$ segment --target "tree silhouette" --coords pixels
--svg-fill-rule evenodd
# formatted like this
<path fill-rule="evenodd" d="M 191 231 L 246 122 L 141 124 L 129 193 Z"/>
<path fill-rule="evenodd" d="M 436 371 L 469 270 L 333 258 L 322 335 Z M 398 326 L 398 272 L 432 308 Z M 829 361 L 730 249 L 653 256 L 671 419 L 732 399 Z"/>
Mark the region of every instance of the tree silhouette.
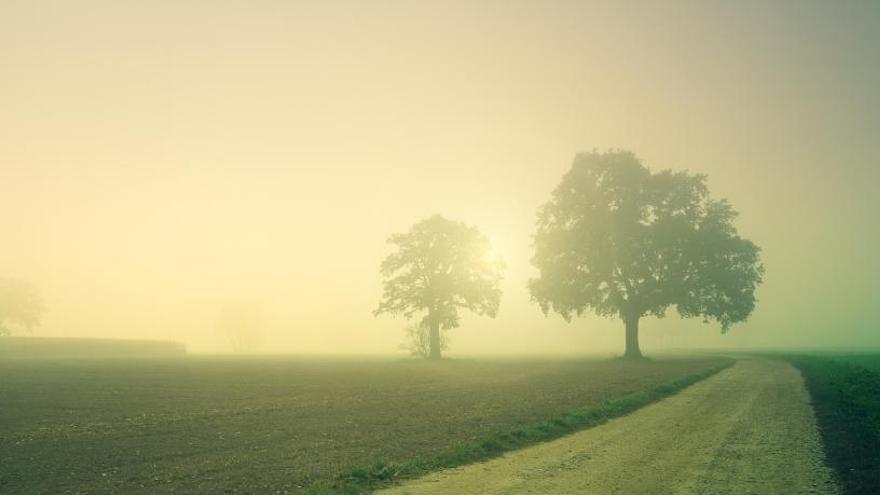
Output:
<path fill-rule="evenodd" d="M 2 278 L 0 282 L 0 336 L 7 336 L 12 334 L 12 329 L 8 328 L 9 323 L 22 327 L 30 332 L 34 326 L 38 325 L 44 311 L 44 305 L 37 289 L 32 285 L 22 280 Z"/>
<path fill-rule="evenodd" d="M 760 248 L 739 236 L 733 222 L 737 214 L 726 200 L 711 200 L 706 184 L 706 176 L 666 170 L 652 173 L 630 151 L 599 152 L 577 154 L 572 167 L 552 194 L 552 199 L 539 209 L 532 262 L 541 274 L 528 282 L 532 298 L 546 314 L 556 312 L 568 321 L 589 311 L 605 317 L 620 317 L 626 325 L 626 357 L 641 357 L 638 341 L 639 319 L 646 315 L 662 317 L 673 304 L 681 316 L 718 321 L 725 333 L 733 323 L 744 321 L 755 308 L 755 288 L 761 283 L 764 270 L 759 258 Z"/>
<path fill-rule="evenodd" d="M 429 358 L 438 360 L 441 355 L 440 331 L 459 327 L 459 309 L 467 309 L 477 314 L 495 317 L 500 301 L 501 262 L 491 259 L 489 242 L 476 228 L 435 215 L 416 224 L 406 233 L 392 235 L 387 242 L 396 248 L 382 263 L 380 270 L 383 277 L 383 297 L 374 314 L 402 315 L 408 319 L 417 314 L 423 314 L 420 324 L 429 328 Z"/>
<path fill-rule="evenodd" d="M 257 304 L 251 301 L 240 300 L 227 302 L 221 306 L 216 329 L 224 336 L 229 339 L 234 352 L 239 353 L 250 351 L 261 341 L 263 334 L 263 319 Z"/>
<path fill-rule="evenodd" d="M 401 349 L 408 351 L 411 356 L 421 357 L 426 359 L 430 357 L 431 350 L 430 343 L 430 327 L 421 322 L 418 322 L 407 325 L 404 330 L 405 337 L 404 341 L 400 346 Z M 448 336 L 444 333 L 440 333 L 439 338 L 439 347 L 441 354 L 448 346 Z"/>

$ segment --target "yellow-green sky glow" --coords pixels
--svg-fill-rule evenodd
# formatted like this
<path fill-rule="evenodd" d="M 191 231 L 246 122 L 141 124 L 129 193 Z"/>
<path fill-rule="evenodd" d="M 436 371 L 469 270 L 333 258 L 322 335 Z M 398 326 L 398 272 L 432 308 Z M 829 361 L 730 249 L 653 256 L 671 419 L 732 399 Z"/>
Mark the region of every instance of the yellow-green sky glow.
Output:
<path fill-rule="evenodd" d="M 739 231 L 762 247 L 767 273 L 754 317 L 725 335 L 696 321 L 646 319 L 641 325 L 644 350 L 673 346 L 880 346 L 878 231 L 880 157 L 880 4 L 869 1 L 624 2 L 500 1 L 473 2 L 87 1 L 0 1 L 0 275 L 26 278 L 41 288 L 48 310 L 38 335 L 176 339 L 198 352 L 229 350 L 215 332 L 215 319 L 224 300 L 258 300 L 265 314 L 265 352 L 396 352 L 404 321 L 370 315 L 380 296 L 379 262 L 387 252 L 386 237 L 435 212 L 479 226 L 508 264 L 499 318 L 467 318 L 451 335 L 451 354 L 609 351 L 623 348 L 622 324 L 588 316 L 568 325 L 555 315 L 546 319 L 528 299 L 530 240 L 537 206 L 547 200 L 577 151 L 615 147 L 634 150 L 648 166 L 706 172 L 714 195 L 728 198 L 740 212 Z"/>

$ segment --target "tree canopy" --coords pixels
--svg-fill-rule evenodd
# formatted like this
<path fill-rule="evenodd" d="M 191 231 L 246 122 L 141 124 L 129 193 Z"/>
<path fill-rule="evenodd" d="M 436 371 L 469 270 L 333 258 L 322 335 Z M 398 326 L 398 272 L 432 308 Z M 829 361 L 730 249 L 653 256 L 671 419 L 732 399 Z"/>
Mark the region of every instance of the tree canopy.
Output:
<path fill-rule="evenodd" d="M 30 332 L 34 326 L 38 325 L 44 312 L 44 306 L 38 290 L 32 285 L 27 282 L 18 279 L 0 278 L 0 336 L 11 335 L 12 330 L 7 324 L 12 324 L 22 327 Z"/>
<path fill-rule="evenodd" d="M 726 200 L 715 200 L 710 197 L 705 176 L 667 170 L 652 172 L 629 151 L 600 152 L 577 154 L 572 167 L 553 192 L 551 200 L 539 209 L 532 262 L 541 274 L 528 282 L 531 295 L 545 313 L 556 312 L 568 321 L 589 311 L 607 317 L 619 317 L 627 323 L 627 355 L 640 355 L 637 337 L 639 318 L 649 315 L 663 317 L 670 306 L 675 306 L 680 315 L 717 321 L 725 333 L 733 323 L 744 321 L 752 312 L 756 304 L 755 291 L 765 273 L 759 257 L 760 249 L 751 241 L 741 238 L 733 224 L 737 214 Z"/>
<path fill-rule="evenodd" d="M 380 270 L 384 279 L 382 299 L 374 314 L 402 315 L 408 319 L 422 314 L 421 323 L 431 329 L 430 336 L 431 357 L 440 357 L 440 331 L 459 327 L 459 309 L 465 309 L 479 315 L 496 316 L 499 306 L 502 262 L 492 259 L 489 240 L 474 227 L 435 215 L 413 225 L 409 232 L 393 235 L 387 240 L 395 249 L 381 264 Z"/>

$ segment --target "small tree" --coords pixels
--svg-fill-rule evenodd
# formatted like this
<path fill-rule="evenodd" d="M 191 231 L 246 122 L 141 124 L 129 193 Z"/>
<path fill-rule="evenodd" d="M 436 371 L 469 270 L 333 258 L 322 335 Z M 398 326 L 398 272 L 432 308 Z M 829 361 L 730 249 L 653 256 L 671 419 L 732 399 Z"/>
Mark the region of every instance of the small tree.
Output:
<path fill-rule="evenodd" d="M 420 322 L 407 325 L 404 330 L 405 334 L 404 342 L 400 345 L 401 349 L 408 351 L 410 355 L 427 359 L 430 357 L 430 327 Z M 448 348 L 448 336 L 445 332 L 441 332 L 439 338 L 439 346 L 441 353 Z"/>
<path fill-rule="evenodd" d="M 441 358 L 441 331 L 459 327 L 459 309 L 466 309 L 480 315 L 495 317 L 498 310 L 501 292 L 500 287 L 502 262 L 491 259 L 489 242 L 476 228 L 435 215 L 416 224 L 406 233 L 392 235 L 387 242 L 397 248 L 382 262 L 380 270 L 384 278 L 382 299 L 374 314 L 402 315 L 408 319 L 418 314 L 423 315 L 419 323 L 428 329 L 429 359 Z"/>
<path fill-rule="evenodd" d="M 34 286 L 24 281 L 15 279 L 0 278 L 0 336 L 8 336 L 12 334 L 12 329 L 8 325 L 18 326 L 30 332 L 33 328 L 39 324 L 45 309 L 38 291 Z"/>
<path fill-rule="evenodd" d="M 241 353 L 250 350 L 262 340 L 263 321 L 258 306 L 250 302 L 237 301 L 227 303 L 222 306 L 217 323 L 218 332 L 230 340 L 234 352 Z"/>
<path fill-rule="evenodd" d="M 739 236 L 733 222 L 737 214 L 727 201 L 710 199 L 705 176 L 665 170 L 653 174 L 629 151 L 578 154 L 571 169 L 553 192 L 552 199 L 539 209 L 532 261 L 541 274 L 528 282 L 531 295 L 545 313 L 555 311 L 568 321 L 588 311 L 607 317 L 620 317 L 626 326 L 626 357 L 641 357 L 638 341 L 639 319 L 647 315 L 663 317 L 668 307 L 674 305 L 682 317 L 696 316 L 720 322 L 723 333 L 734 323 L 744 321 L 754 309 L 756 287 L 761 283 L 764 270 L 759 258 L 759 247 Z"/>

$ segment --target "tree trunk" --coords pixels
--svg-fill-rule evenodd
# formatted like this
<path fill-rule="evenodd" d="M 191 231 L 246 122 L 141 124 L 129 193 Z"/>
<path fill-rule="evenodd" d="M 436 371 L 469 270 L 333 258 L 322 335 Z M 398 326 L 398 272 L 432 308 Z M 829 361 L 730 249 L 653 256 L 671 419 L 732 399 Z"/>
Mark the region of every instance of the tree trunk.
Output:
<path fill-rule="evenodd" d="M 429 354 L 429 358 L 433 360 L 437 360 L 441 359 L 440 334 L 439 322 L 435 318 L 431 318 L 430 321 L 429 348 L 430 346 Z"/>
<path fill-rule="evenodd" d="M 624 319 L 626 331 L 626 344 L 624 358 L 633 358 L 637 359 L 643 357 L 640 350 L 638 341 L 639 321 L 639 317 L 628 317 Z"/>

